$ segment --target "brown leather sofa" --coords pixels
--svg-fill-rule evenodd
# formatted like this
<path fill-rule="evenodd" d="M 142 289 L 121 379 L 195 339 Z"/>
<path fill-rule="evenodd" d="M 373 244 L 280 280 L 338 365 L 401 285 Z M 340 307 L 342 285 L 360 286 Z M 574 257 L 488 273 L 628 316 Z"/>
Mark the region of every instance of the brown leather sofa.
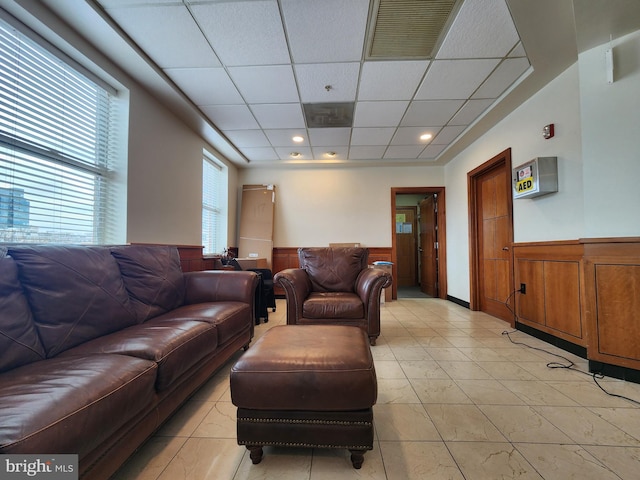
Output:
<path fill-rule="evenodd" d="M 382 289 L 391 285 L 392 279 L 390 274 L 382 270 L 368 267 L 368 249 L 361 247 L 298 248 L 299 268 L 281 270 L 273 278 L 285 291 L 287 310 L 287 324 L 329 324 L 357 326 L 367 332 L 371 345 L 375 345 L 377 339 L 380 334 L 380 296 Z"/>
<path fill-rule="evenodd" d="M 131 246 L 102 247 L 84 246 L 15 246 L 0 254 L 0 453 L 70 453 L 79 455 L 79 477 L 95 480 L 108 479 L 144 441 L 235 352 L 248 346 L 253 336 L 254 322 L 254 294 L 258 280 L 256 273 L 212 271 L 182 273 L 177 249 L 169 247 Z"/>

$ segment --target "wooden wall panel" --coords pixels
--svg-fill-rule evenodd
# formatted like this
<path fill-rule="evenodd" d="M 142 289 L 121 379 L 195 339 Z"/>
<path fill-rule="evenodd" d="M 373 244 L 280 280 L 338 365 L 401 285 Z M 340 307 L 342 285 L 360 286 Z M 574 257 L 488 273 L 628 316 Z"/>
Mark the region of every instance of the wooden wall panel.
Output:
<path fill-rule="evenodd" d="M 547 327 L 566 333 L 580 340 L 584 338 L 581 312 L 580 295 L 580 262 L 570 262 L 546 261 L 544 265 L 544 279 L 545 315 Z"/>
<path fill-rule="evenodd" d="M 624 239 L 586 239 L 581 241 L 585 244 L 585 266 L 586 316 L 589 332 L 588 355 L 589 359 L 613 365 L 640 370 L 640 238 L 628 238 Z"/>
<path fill-rule="evenodd" d="M 516 273 L 514 290 L 519 288 L 521 283 L 525 283 L 526 287 L 526 294 L 516 294 L 516 312 L 521 322 L 534 327 L 545 324 L 544 299 L 544 277 L 543 262 L 538 260 L 534 261 L 520 258 L 516 260 Z"/>
<path fill-rule="evenodd" d="M 582 308 L 582 267 L 583 247 L 578 241 L 522 243 L 513 245 L 515 275 L 514 290 L 519 290 L 521 282 L 526 284 L 526 294 L 516 293 L 516 311 L 519 322 L 580 346 L 586 347 L 587 340 L 583 323 L 584 319 Z"/>

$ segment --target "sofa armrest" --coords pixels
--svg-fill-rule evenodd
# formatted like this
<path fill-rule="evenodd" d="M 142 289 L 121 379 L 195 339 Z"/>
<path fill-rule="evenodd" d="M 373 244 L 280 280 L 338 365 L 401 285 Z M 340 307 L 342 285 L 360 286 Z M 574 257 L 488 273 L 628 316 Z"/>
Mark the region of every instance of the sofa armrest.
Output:
<path fill-rule="evenodd" d="M 308 296 L 311 290 L 311 283 L 307 273 L 304 269 L 285 269 L 275 274 L 274 279 L 274 283 L 280 285 L 285 291 L 287 310 L 287 324 L 296 324 L 298 319 L 303 317 L 303 302 Z"/>
<path fill-rule="evenodd" d="M 197 271 L 184 273 L 185 286 L 185 305 L 221 301 L 236 301 L 245 303 L 254 306 L 255 292 L 259 282 L 259 277 L 256 273 L 247 271 L 232 271 L 211 270 L 207 271 Z"/>

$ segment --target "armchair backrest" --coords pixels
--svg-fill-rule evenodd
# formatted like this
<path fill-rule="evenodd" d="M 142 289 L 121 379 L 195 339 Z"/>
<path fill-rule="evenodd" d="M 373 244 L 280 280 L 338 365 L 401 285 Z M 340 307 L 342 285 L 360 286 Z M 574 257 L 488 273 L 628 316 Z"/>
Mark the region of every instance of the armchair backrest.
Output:
<path fill-rule="evenodd" d="M 300 267 L 306 271 L 314 291 L 325 292 L 354 292 L 356 280 L 362 270 L 368 268 L 368 249 L 360 247 L 340 248 L 299 248 L 298 253 Z"/>

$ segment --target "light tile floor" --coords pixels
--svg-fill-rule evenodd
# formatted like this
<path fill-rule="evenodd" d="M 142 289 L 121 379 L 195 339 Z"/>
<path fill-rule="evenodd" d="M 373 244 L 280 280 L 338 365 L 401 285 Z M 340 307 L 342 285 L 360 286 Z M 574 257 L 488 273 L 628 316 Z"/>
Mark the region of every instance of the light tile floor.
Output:
<path fill-rule="evenodd" d="M 545 364 L 559 359 L 546 353 L 511 343 L 502 332 L 510 329 L 507 323 L 482 313 L 472 312 L 446 300 L 411 298 L 388 303 L 382 307 L 382 334 L 373 350 L 380 391 L 374 413 L 376 438 L 374 449 L 366 453 L 362 470 L 352 469 L 347 450 L 266 448 L 262 463 L 252 466 L 247 450 L 235 443 L 235 409 L 230 400 L 229 369 L 241 354 L 236 355 L 115 475 L 115 480 L 286 480 L 387 479 L 391 480 L 436 479 L 559 479 L 640 479 L 640 407 L 627 400 L 606 395 L 589 376 L 565 369 L 550 369 Z M 558 353 L 575 362 L 577 368 L 587 372 L 586 361 L 518 331 L 510 336 L 516 341 Z M 640 401 L 640 385 L 607 378 L 599 381 L 608 391 Z M 256 338 L 275 325 L 285 324 L 285 302 L 279 299 L 268 323 L 256 327 Z"/>

